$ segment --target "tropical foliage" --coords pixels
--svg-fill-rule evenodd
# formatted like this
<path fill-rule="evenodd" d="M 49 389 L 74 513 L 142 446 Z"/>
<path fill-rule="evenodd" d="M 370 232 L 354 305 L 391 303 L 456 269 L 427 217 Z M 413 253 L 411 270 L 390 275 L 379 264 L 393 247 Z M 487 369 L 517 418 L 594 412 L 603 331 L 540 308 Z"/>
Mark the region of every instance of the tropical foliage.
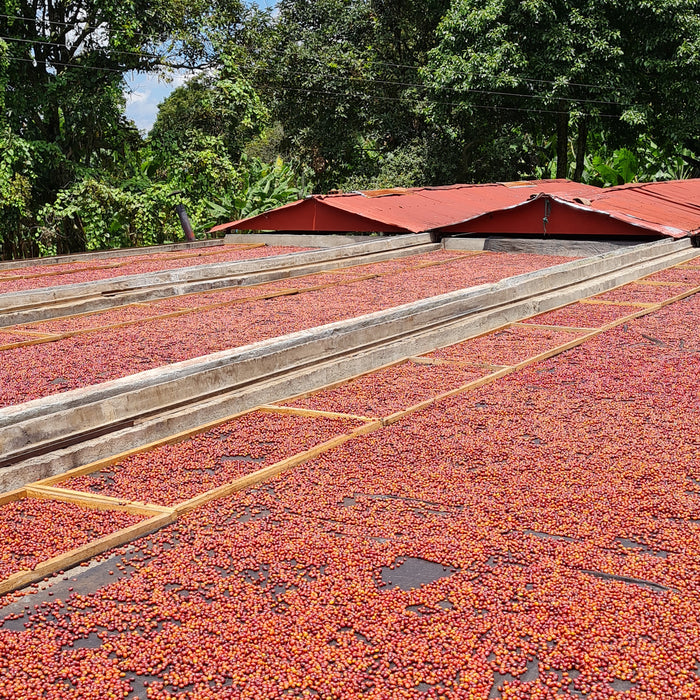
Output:
<path fill-rule="evenodd" d="M 183 202 L 200 237 L 215 223 L 251 215 L 311 192 L 559 176 L 605 186 L 640 180 L 700 176 L 700 0 L 279 0 L 273 11 L 236 0 L 138 0 L 127 5 L 95 0 L 58 3 L 53 0 L 3 0 L 0 17 L 0 254 L 6 258 L 178 240 L 183 235 L 172 205 Z M 186 67 L 192 76 L 163 102 L 151 131 L 143 135 L 125 116 L 125 79 L 132 71 L 168 73 Z"/>

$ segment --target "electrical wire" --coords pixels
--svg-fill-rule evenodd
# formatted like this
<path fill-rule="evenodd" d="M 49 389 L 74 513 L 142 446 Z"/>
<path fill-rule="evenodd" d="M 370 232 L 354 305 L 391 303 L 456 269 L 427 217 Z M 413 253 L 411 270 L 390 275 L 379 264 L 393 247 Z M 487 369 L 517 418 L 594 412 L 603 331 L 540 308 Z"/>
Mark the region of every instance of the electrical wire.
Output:
<path fill-rule="evenodd" d="M 453 87 L 436 88 L 440 91 L 447 91 L 458 94 L 472 94 L 501 97 L 545 100 L 552 99 L 552 96 L 477 89 L 460 90 Z M 417 89 L 426 90 L 435 89 L 427 85 L 397 81 L 392 81 L 350 76 L 338 76 L 342 79 L 354 82 L 360 82 L 368 84 L 389 85 L 401 87 L 412 87 Z M 554 99 L 581 105 L 589 104 L 615 106 L 626 108 L 633 105 L 628 103 L 606 100 L 558 96 Z M 119 69 L 115 69 L 64 62 L 49 59 L 40 62 L 63 67 L 72 67 L 80 69 L 101 70 L 112 72 L 124 72 Z M 206 67 L 200 67 L 187 64 L 174 64 L 166 61 L 158 60 L 153 67 L 164 67 L 174 69 L 181 69 L 193 71 L 210 69 Z M 8 57 L 8 60 L 22 61 L 32 63 L 38 62 L 34 59 L 15 57 Z M 564 113 L 564 110 L 540 110 L 544 113 Z M 134 56 L 159 57 L 154 54 L 140 54 L 133 52 Z M 310 76 L 307 72 L 297 71 L 293 73 L 299 76 Z M 263 72 L 274 73 L 274 69 L 258 68 Z M 0 39 L 7 38 L 0 35 Z"/>
<path fill-rule="evenodd" d="M 273 90 L 278 90 L 338 97 L 375 100 L 395 102 L 407 102 L 406 98 L 381 95 L 372 95 L 364 93 L 336 92 L 285 85 L 258 84 L 253 86 L 259 89 L 269 88 Z M 420 103 L 441 106 L 468 107 L 503 112 L 525 112 L 541 114 L 568 114 L 571 112 L 564 110 L 555 110 L 521 107 L 509 107 L 501 105 L 479 105 L 471 103 L 438 101 L 430 99 L 423 99 L 422 102 L 414 102 L 414 106 Z M 596 117 L 620 119 L 620 114 L 597 114 Z"/>
<path fill-rule="evenodd" d="M 407 98 L 354 92 L 335 92 L 305 87 L 299 87 L 287 85 L 262 84 L 253 84 L 253 88 L 267 88 L 284 92 L 301 92 L 309 94 L 317 94 L 327 96 L 407 103 Z M 506 112 L 521 112 L 543 114 L 569 114 L 568 110 L 557 110 L 523 107 L 515 107 L 499 105 L 483 105 L 460 102 L 447 102 L 424 98 L 420 101 L 414 101 L 414 105 L 427 104 L 439 106 L 468 107 L 487 110 Z M 120 69 L 114 69 L 76 64 L 67 64 L 59 62 L 50 62 L 54 65 L 62 65 L 79 69 L 105 71 L 119 73 L 126 72 Z M 28 59 L 13 57 L 9 57 L 9 61 L 20 61 L 32 63 L 36 63 L 35 59 Z M 619 118 L 620 115 L 599 113 L 596 117 L 607 118 Z M 169 66 L 170 64 L 158 63 L 162 66 Z M 181 66 L 172 65 L 173 69 Z"/>
<path fill-rule="evenodd" d="M 13 19 L 41 24 L 68 26 L 75 29 L 79 28 L 83 30 L 88 29 L 94 31 L 105 29 L 104 25 L 108 20 L 99 25 L 85 26 L 75 23 L 63 22 L 56 20 L 40 19 L 0 13 L 0 18 Z M 613 91 L 618 88 L 611 86 L 606 86 L 589 83 L 572 82 L 567 81 L 566 86 L 582 87 L 596 89 L 602 91 Z M 416 70 L 421 70 L 424 66 L 391 62 L 385 62 L 373 60 L 371 64 Z M 533 78 L 525 76 L 508 76 L 522 82 L 537 82 L 535 83 L 558 85 L 560 81 Z M 131 37 L 152 37 L 145 33 L 132 33 L 125 27 L 111 29 L 111 33 L 122 33 L 127 34 Z M 288 54 L 284 51 L 276 52 L 280 58 Z M 311 59 L 317 62 L 322 63 L 321 59 Z M 0 37 L 6 40 L 10 37 Z"/>
<path fill-rule="evenodd" d="M 0 40 L 21 43 L 25 43 L 40 46 L 64 48 L 68 48 L 65 43 L 57 42 L 45 41 L 40 38 L 34 39 L 27 39 L 15 37 L 4 36 L 0 36 Z M 96 47 L 109 51 L 110 54 L 144 56 L 158 58 L 159 54 L 147 52 L 131 51 L 118 50 L 107 47 Z"/>
<path fill-rule="evenodd" d="M 42 60 L 10 56 L 5 59 L 11 62 L 27 62 L 35 65 L 39 63 L 47 63 L 53 66 L 59 66 L 84 70 L 89 70 L 105 72 L 126 73 L 137 71 L 139 70 L 135 68 L 126 68 L 126 69 L 84 65 L 84 64 L 55 61 L 50 59 Z M 185 64 L 176 64 L 160 61 L 152 65 L 155 67 L 164 67 L 177 70 L 196 71 L 207 71 L 209 67 L 201 67 L 189 66 Z"/>

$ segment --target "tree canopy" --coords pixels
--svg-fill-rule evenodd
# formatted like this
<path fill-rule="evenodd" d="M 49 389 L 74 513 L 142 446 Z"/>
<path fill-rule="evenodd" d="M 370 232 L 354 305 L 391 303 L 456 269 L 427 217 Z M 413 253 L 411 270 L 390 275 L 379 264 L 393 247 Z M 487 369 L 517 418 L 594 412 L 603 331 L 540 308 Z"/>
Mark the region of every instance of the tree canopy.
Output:
<path fill-rule="evenodd" d="M 319 191 L 558 176 L 600 184 L 615 184 L 635 179 L 686 177 L 700 174 L 700 0 L 280 0 L 272 12 L 237 0 L 141 0 L 117 5 L 99 0 L 4 0 L 0 14 L 0 244 L 4 258 L 174 239 L 181 233 L 172 211 L 174 191 L 186 205 L 201 236 L 212 223 L 294 197 L 312 187 Z M 167 73 L 179 67 L 189 68 L 192 77 L 163 102 L 150 134 L 140 133 L 125 115 L 125 76 L 131 71 Z"/>
<path fill-rule="evenodd" d="M 453 126 L 455 134 L 468 141 L 473 134 L 482 141 L 498 138 L 505 128 L 531 135 L 522 157 L 530 155 L 549 138 L 556 144 L 556 176 L 581 179 L 591 131 L 604 136 L 606 143 L 614 146 L 628 144 L 641 132 L 666 147 L 681 144 L 689 148 L 699 134 L 698 111 L 700 104 L 700 6 L 696 0 L 607 0 L 523 0 L 461 0 L 453 3 L 438 27 L 437 40 L 423 74 L 440 102 L 431 107 L 432 121 Z M 570 132 L 575 132 L 574 173 L 568 171 Z"/>

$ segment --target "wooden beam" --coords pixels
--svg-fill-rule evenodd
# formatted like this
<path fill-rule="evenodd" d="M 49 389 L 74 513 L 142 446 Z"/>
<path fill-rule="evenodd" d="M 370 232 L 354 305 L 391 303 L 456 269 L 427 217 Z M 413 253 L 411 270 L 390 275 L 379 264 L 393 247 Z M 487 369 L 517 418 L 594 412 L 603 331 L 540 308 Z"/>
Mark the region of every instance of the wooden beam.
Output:
<path fill-rule="evenodd" d="M 374 431 L 382 427 L 382 421 L 375 420 L 349 433 L 334 437 L 304 452 L 297 454 L 251 473 L 233 481 L 210 490 L 176 505 L 175 509 L 178 515 L 188 512 L 204 504 L 258 484 L 300 464 L 316 457 L 354 438 Z"/>
<path fill-rule="evenodd" d="M 654 307 L 656 303 L 652 302 L 633 302 L 611 301 L 591 298 L 580 299 L 578 303 L 582 304 L 591 305 L 623 306 L 628 306 L 646 308 Z"/>
<path fill-rule="evenodd" d="M 635 284 L 647 286 L 656 286 L 660 287 L 669 286 L 688 286 L 688 283 L 682 282 L 660 281 L 655 281 L 643 279 L 628 284 Z"/>
<path fill-rule="evenodd" d="M 563 326 L 558 325 L 540 324 L 521 322 L 512 324 L 515 327 L 530 328 L 546 330 L 560 331 L 564 332 L 581 333 L 589 332 L 598 328 L 594 327 Z"/>
<path fill-rule="evenodd" d="M 5 333 L 24 334 L 32 337 L 53 338 L 59 338 L 56 334 L 31 330 L 16 326 L 11 326 L 0 329 L 0 334 Z"/>
<path fill-rule="evenodd" d="M 265 404 L 258 407 L 261 412 L 274 413 L 290 415 L 296 415 L 306 417 L 340 419 L 352 419 L 367 422 L 371 422 L 377 419 L 370 417 L 344 413 L 320 410 L 275 405 L 271 404 Z"/>
<path fill-rule="evenodd" d="M 0 582 L 0 595 L 19 589 L 61 571 L 66 570 L 85 560 L 138 538 L 156 531 L 176 520 L 177 516 L 174 512 L 163 513 L 153 516 L 131 526 L 122 529 L 74 549 L 41 562 L 31 570 L 19 571 Z"/>
<path fill-rule="evenodd" d="M 155 504 L 151 504 L 106 496 L 98 494 L 48 486 L 28 485 L 26 489 L 27 497 L 64 502 L 95 510 L 121 511 L 138 515 L 151 516 L 163 513 L 173 513 L 172 508 Z"/>
<path fill-rule="evenodd" d="M 20 500 L 26 497 L 26 487 L 23 487 L 7 492 L 0 494 L 0 506 L 15 501 Z"/>

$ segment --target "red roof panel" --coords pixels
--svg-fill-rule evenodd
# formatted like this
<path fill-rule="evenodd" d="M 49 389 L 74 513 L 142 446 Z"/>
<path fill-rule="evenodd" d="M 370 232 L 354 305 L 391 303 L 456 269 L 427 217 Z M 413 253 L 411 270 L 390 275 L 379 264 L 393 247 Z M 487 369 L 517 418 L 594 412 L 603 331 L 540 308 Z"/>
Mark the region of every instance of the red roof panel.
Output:
<path fill-rule="evenodd" d="M 554 192 L 585 196 L 598 189 L 565 180 L 547 180 L 481 185 L 457 185 L 442 187 L 387 190 L 312 196 L 304 200 L 280 207 L 264 214 L 217 226 L 212 231 L 236 229 L 293 231 L 349 231 L 420 232 L 434 230 L 493 211 L 518 204 L 541 192 Z"/>
<path fill-rule="evenodd" d="M 256 216 L 215 227 L 213 231 L 237 229 L 292 231 L 342 231 L 411 233 L 436 230 L 445 233 L 485 233 L 489 232 L 542 234 L 545 228 L 551 235 L 631 235 L 641 232 L 678 238 L 700 232 L 700 180 L 634 184 L 604 189 L 563 180 L 541 180 L 522 182 L 371 191 L 312 196 Z M 537 205 L 527 206 L 529 201 L 540 198 L 549 201 L 552 214 L 545 227 Z"/>

